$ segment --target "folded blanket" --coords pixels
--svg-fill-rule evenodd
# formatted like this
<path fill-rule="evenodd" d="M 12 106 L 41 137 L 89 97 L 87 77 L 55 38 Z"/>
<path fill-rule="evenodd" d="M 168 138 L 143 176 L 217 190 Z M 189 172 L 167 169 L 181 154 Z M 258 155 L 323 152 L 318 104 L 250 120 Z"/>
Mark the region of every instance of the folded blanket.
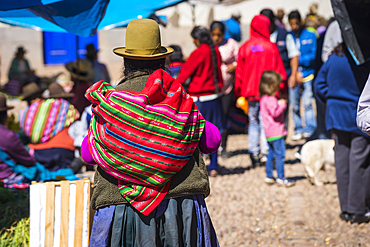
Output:
<path fill-rule="evenodd" d="M 87 138 L 91 155 L 98 165 L 107 172 L 119 180 L 119 189 L 122 195 L 132 206 L 145 215 L 149 214 L 162 200 L 168 191 L 170 179 L 184 166 L 192 156 L 198 144 L 204 128 L 205 121 L 190 96 L 186 94 L 182 86 L 163 70 L 157 70 L 149 76 L 148 80 L 142 92 L 128 91 L 116 91 L 108 83 L 101 81 L 96 83 L 87 91 L 86 96 L 92 104 L 93 117 L 89 129 L 89 133 Z"/>
<path fill-rule="evenodd" d="M 20 174 L 26 178 L 30 181 L 36 181 L 41 182 L 55 179 L 58 177 L 63 177 L 69 180 L 78 180 L 79 178 L 75 176 L 71 169 L 67 168 L 60 169 L 56 171 L 50 171 L 45 168 L 41 163 L 36 162 L 35 166 L 28 167 L 15 163 L 7 153 L 0 149 L 0 160 L 9 166 L 15 174 Z"/>

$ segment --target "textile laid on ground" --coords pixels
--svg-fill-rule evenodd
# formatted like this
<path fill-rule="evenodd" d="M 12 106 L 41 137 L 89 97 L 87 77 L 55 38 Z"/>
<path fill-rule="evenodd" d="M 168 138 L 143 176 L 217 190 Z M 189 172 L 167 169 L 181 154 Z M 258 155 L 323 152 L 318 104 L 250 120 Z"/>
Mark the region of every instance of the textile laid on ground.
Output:
<path fill-rule="evenodd" d="M 65 128 L 69 126 L 76 120 L 79 118 L 79 112 L 67 101 L 63 99 L 49 99 L 45 101 L 38 101 L 32 104 L 28 107 L 20 111 L 19 119 L 19 123 L 21 128 L 29 138 L 31 143 L 35 144 L 42 143 L 46 142 Z"/>
<path fill-rule="evenodd" d="M 15 174 L 19 174 L 23 176 L 27 179 L 28 179 L 28 183 L 31 181 L 41 181 L 52 180 L 59 176 L 60 177 L 64 177 L 68 180 L 78 180 L 78 179 L 74 174 L 72 170 L 68 168 L 62 169 L 60 169 L 56 171 L 51 171 L 47 170 L 44 166 L 37 162 L 36 161 L 35 166 L 28 167 L 18 164 L 15 163 L 7 153 L 1 150 L 1 147 L 0 149 L 0 160 L 9 166 Z M 22 181 L 18 182 L 22 183 Z"/>
<path fill-rule="evenodd" d="M 87 91 L 86 96 L 93 104 L 93 116 L 90 126 L 88 137 L 88 141 L 91 155 L 100 167 L 119 180 L 119 189 L 121 194 L 132 206 L 145 215 L 149 214 L 162 200 L 168 191 L 171 178 L 188 162 L 197 146 L 204 128 L 205 121 L 190 96 L 185 93 L 182 86 L 163 70 L 157 70 L 149 76 L 147 83 L 142 92 L 128 91 L 116 91 L 108 83 L 101 81 L 95 84 Z"/>

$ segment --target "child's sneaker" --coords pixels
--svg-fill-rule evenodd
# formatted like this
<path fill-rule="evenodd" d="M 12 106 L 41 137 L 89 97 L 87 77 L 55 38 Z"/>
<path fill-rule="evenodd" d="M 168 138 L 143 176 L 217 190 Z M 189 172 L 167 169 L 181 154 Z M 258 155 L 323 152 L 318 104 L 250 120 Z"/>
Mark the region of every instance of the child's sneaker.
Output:
<path fill-rule="evenodd" d="M 296 141 L 298 141 L 302 139 L 303 137 L 302 133 L 298 133 L 294 134 L 291 138 L 291 140 Z"/>
<path fill-rule="evenodd" d="M 275 183 L 275 179 L 273 178 L 266 177 L 264 180 L 266 184 L 271 185 Z"/>
<path fill-rule="evenodd" d="M 268 159 L 266 154 L 262 154 L 262 158 L 260 160 L 261 165 L 264 166 Z"/>
<path fill-rule="evenodd" d="M 276 183 L 281 186 L 290 187 L 295 185 L 295 182 L 293 181 L 291 181 L 285 178 L 279 179 L 280 178 L 276 179 Z"/>

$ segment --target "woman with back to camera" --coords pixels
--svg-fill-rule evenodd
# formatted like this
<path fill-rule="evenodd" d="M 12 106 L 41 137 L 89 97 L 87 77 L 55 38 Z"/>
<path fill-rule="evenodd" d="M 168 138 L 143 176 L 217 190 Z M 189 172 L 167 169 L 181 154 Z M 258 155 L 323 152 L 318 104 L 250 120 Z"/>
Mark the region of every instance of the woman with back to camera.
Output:
<path fill-rule="evenodd" d="M 226 147 L 227 139 L 229 132 L 229 126 L 227 125 L 227 121 L 232 105 L 235 105 L 234 90 L 234 77 L 236 65 L 236 61 L 238 53 L 239 47 L 237 41 L 231 38 L 225 39 L 225 25 L 221 22 L 215 21 L 211 23 L 210 29 L 211 33 L 214 43 L 218 48 L 220 52 L 222 61 L 221 68 L 222 75 L 224 84 L 223 89 L 224 96 L 222 98 L 222 105 L 225 117 L 225 121 L 226 127 L 222 133 L 222 139 L 221 146 L 222 148 L 221 155 L 226 158 L 229 157 L 229 153 L 226 151 Z"/>
<path fill-rule="evenodd" d="M 165 71 L 165 59 L 174 51 L 169 47 L 161 46 L 159 25 L 154 21 L 147 19 L 139 19 L 130 22 L 127 26 L 125 47 L 114 48 L 114 53 L 124 58 L 124 77 L 115 88 L 101 80 L 88 89 L 86 96 L 93 104 L 92 109 L 93 113 L 88 134 L 81 145 L 81 157 L 89 164 L 99 164 L 94 179 L 94 189 L 90 205 L 96 210 L 89 243 L 91 247 L 152 246 L 218 246 L 216 235 L 206 208 L 204 199 L 210 193 L 208 174 L 200 152 L 209 153 L 217 151 L 221 138 L 217 127 L 205 120 L 192 100 L 180 84 Z"/>
<path fill-rule="evenodd" d="M 183 84 L 190 78 L 190 81 L 188 85 L 188 92 L 189 94 L 206 120 L 216 125 L 221 133 L 224 129 L 225 124 L 224 123 L 225 120 L 221 100 L 223 86 L 223 82 L 221 70 L 221 56 L 219 50 L 214 44 L 208 29 L 202 26 L 196 26 L 191 33 L 194 43 L 198 47 L 192 53 L 186 62 L 185 62 L 179 75 L 177 81 Z M 209 168 L 210 172 L 210 176 L 218 176 L 218 165 L 217 158 L 218 156 L 217 151 L 211 154 L 211 162 Z"/>
<path fill-rule="evenodd" d="M 366 134 L 361 132 L 356 125 L 357 104 L 361 109 L 361 99 L 359 100 L 363 85 L 358 85 L 351 69 L 351 62 L 354 67 L 354 62 L 347 58 L 350 56 L 344 43 L 341 43 L 335 48 L 330 56 L 321 68 L 315 81 L 315 93 L 318 99 L 326 103 L 327 107 L 326 122 L 326 129 L 331 132 L 332 138 L 335 142 L 335 162 L 337 182 L 338 196 L 341 210 L 340 217 L 342 220 L 353 223 L 366 223 L 370 221 L 369 208 L 369 197 L 368 193 L 370 170 L 369 160 L 370 156 L 370 137 Z"/>

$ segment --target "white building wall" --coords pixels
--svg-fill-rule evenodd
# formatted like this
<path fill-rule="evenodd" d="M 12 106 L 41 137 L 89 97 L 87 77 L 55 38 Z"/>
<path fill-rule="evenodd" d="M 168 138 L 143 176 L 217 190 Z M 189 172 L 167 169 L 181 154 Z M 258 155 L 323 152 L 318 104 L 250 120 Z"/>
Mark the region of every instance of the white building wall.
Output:
<path fill-rule="evenodd" d="M 243 24 L 249 24 L 254 16 L 260 12 L 263 8 L 269 8 L 275 11 L 280 8 L 284 9 L 286 16 L 290 11 L 298 9 L 303 17 L 308 13 L 310 4 L 315 2 L 319 4 L 319 8 L 318 10 L 319 14 L 327 18 L 333 16 L 330 0 L 320 0 L 316 1 L 308 0 L 247 0 L 240 3 L 226 6 L 220 5 L 213 6 L 213 16 L 215 20 L 224 20 L 230 18 L 231 14 L 239 11 L 242 17 L 241 22 Z M 165 15 L 169 18 L 176 10 L 180 15 L 179 22 L 179 26 L 193 26 L 192 17 L 193 17 L 191 5 L 187 2 L 184 2 L 175 6 L 158 11 L 157 12 L 158 15 Z M 195 8 L 195 13 L 196 25 L 208 25 L 208 19 L 212 6 L 204 4 L 197 4 Z M 287 23 L 287 15 L 285 20 Z"/>

